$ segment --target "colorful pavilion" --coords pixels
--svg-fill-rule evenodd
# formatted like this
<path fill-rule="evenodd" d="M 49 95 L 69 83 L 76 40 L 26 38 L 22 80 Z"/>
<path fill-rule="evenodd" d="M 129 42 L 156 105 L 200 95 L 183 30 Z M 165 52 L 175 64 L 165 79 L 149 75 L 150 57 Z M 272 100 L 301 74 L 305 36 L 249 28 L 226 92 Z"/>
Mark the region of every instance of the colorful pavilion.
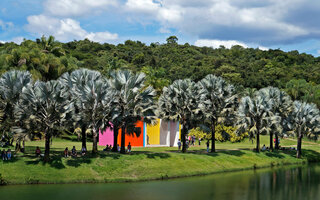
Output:
<path fill-rule="evenodd" d="M 178 140 L 180 137 L 181 127 L 178 122 L 168 121 L 163 120 L 158 118 L 156 125 L 152 126 L 140 121 L 136 122 L 136 127 L 141 129 L 141 135 L 134 134 L 130 135 L 126 134 L 125 139 L 125 145 L 127 146 L 130 141 L 132 146 L 137 147 L 165 146 L 171 147 L 173 146 L 177 146 Z M 112 128 L 108 128 L 103 131 L 99 130 L 99 146 L 113 145 L 113 141 L 114 137 Z M 121 145 L 121 130 L 119 130 L 118 139 L 118 144 Z"/>

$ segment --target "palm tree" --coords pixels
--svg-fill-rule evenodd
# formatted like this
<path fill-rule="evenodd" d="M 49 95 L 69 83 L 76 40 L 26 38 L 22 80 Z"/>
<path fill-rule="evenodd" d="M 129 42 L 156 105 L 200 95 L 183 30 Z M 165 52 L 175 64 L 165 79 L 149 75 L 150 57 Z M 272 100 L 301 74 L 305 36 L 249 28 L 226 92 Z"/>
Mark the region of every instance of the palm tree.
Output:
<path fill-rule="evenodd" d="M 40 44 L 42 51 L 42 52 L 46 53 L 50 53 L 54 54 L 54 55 L 59 57 L 60 56 L 65 55 L 65 53 L 61 47 L 58 44 L 55 40 L 54 36 L 50 36 L 47 38 L 43 35 L 41 38 L 36 40 L 38 44 Z"/>
<path fill-rule="evenodd" d="M 81 126 L 82 132 L 82 143 L 83 147 L 86 147 L 86 130 L 90 128 L 93 132 L 93 153 L 97 153 L 97 145 L 98 129 L 103 128 L 108 125 L 110 106 L 110 99 L 112 96 L 109 89 L 109 85 L 107 80 L 103 78 L 99 72 L 86 69 L 80 69 L 72 72 L 71 74 L 67 73 L 63 74 L 59 79 L 59 80 L 69 92 L 69 99 L 75 103 L 75 114 L 73 120 L 76 124 Z"/>
<path fill-rule="evenodd" d="M 84 88 L 77 88 L 76 93 L 79 99 L 75 102 L 78 108 L 80 108 L 81 117 L 83 118 L 92 130 L 93 138 L 93 147 L 92 152 L 95 153 L 97 152 L 97 145 L 98 129 L 104 129 L 109 124 L 110 116 L 109 118 L 110 102 L 110 98 L 112 98 L 109 92 L 109 85 L 106 80 L 102 79 L 95 81 L 90 81 L 86 84 Z"/>
<path fill-rule="evenodd" d="M 199 107 L 204 118 L 204 119 L 209 121 L 212 135 L 211 139 L 212 141 L 212 145 L 211 152 L 215 152 L 215 128 L 218 122 L 218 121 L 222 122 L 224 117 L 228 116 L 232 112 L 237 100 L 237 95 L 235 94 L 235 90 L 234 86 L 227 83 L 224 79 L 210 74 L 208 75 L 198 83 L 199 89 L 198 99 Z"/>
<path fill-rule="evenodd" d="M 191 121 L 196 113 L 198 108 L 197 103 L 197 94 L 198 88 L 195 82 L 194 82 L 189 79 L 182 80 L 177 80 L 167 87 L 163 87 L 163 92 L 159 99 L 158 105 L 159 113 L 160 118 L 164 119 L 169 120 L 179 121 L 182 125 L 181 137 L 183 145 L 182 152 L 186 153 L 186 142 L 185 138 L 189 129 L 191 125 Z"/>
<path fill-rule="evenodd" d="M 138 133 L 134 129 L 134 124 L 139 120 L 143 120 L 150 123 L 155 119 L 155 112 L 156 108 L 155 99 L 156 91 L 151 87 L 145 87 L 144 83 L 145 81 L 145 74 L 142 73 L 134 74 L 129 71 L 118 71 L 112 74 L 111 86 L 113 95 L 112 108 L 112 120 L 114 123 L 114 133 L 116 133 L 117 129 L 121 128 L 121 149 L 120 153 L 125 153 L 125 138 L 126 130 L 128 134 Z M 118 135 L 114 135 L 115 139 Z M 118 144 L 114 143 L 114 147 Z"/>
<path fill-rule="evenodd" d="M 286 122 L 287 125 L 289 129 L 296 132 L 297 140 L 297 152 L 296 156 L 297 158 L 301 158 L 301 152 L 302 140 L 303 136 L 307 135 L 310 133 L 319 133 L 320 131 L 320 116 L 319 109 L 315 106 L 317 105 L 298 101 L 294 101 L 293 104 L 293 108 Z"/>
<path fill-rule="evenodd" d="M 45 137 L 45 155 L 44 160 L 45 162 L 49 161 L 50 145 L 50 140 L 53 134 L 55 134 L 57 130 L 63 127 L 63 123 L 70 117 L 73 110 L 73 104 L 68 98 L 67 92 L 66 92 L 61 84 L 57 81 L 53 81 L 45 82 L 38 81 L 33 85 L 29 85 L 23 88 L 18 104 L 16 104 L 14 111 L 17 120 L 28 124 L 37 124 L 37 126 L 32 126 L 38 131 L 44 133 Z"/>
<path fill-rule="evenodd" d="M 247 96 L 241 99 L 237 114 L 237 120 L 238 130 L 239 132 L 248 131 L 252 134 L 256 136 L 256 151 L 259 152 L 260 150 L 260 135 L 265 127 L 267 126 L 267 121 L 268 117 L 272 116 L 272 113 L 270 112 L 272 108 L 272 104 L 269 99 L 264 93 L 260 92 L 256 92 L 256 93 L 253 99 Z"/>
<path fill-rule="evenodd" d="M 0 78 L 0 97 L 2 114 L 1 118 L 2 130 L 5 132 L 9 132 L 11 128 L 12 127 L 16 125 L 14 114 L 14 106 L 19 100 L 21 94 L 24 87 L 28 86 L 32 82 L 32 78 L 30 73 L 26 71 L 20 71 L 12 70 L 14 71 L 9 71 L 3 74 Z M 21 150 L 18 147 L 17 151 Z"/>
<path fill-rule="evenodd" d="M 273 133 L 275 136 L 275 148 L 279 150 L 279 143 L 278 139 L 279 135 L 283 135 L 284 130 L 283 128 L 285 119 L 287 118 L 290 111 L 291 111 L 292 105 L 292 101 L 289 95 L 288 95 L 283 91 L 279 90 L 278 88 L 272 87 L 268 87 L 260 90 L 259 92 L 264 94 L 265 95 L 270 99 L 269 103 L 271 103 L 272 109 L 271 108 L 272 116 L 270 116 L 268 120 L 268 124 L 266 126 L 267 131 L 269 132 L 270 138 L 270 149 L 273 150 Z"/>

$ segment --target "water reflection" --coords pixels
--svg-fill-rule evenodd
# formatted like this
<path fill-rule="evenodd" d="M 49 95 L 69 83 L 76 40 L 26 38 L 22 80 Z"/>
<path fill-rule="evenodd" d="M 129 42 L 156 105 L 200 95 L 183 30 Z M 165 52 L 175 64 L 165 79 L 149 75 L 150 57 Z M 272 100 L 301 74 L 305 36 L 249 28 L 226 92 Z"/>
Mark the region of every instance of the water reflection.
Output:
<path fill-rule="evenodd" d="M 294 167 L 288 167 L 280 169 L 274 169 L 229 173 L 198 177 L 165 181 L 158 181 L 135 183 L 97 184 L 50 185 L 7 186 L 5 187 L 0 187 L 0 200 L 8 199 L 12 200 L 19 199 L 66 199 L 70 200 L 75 199 L 129 199 L 133 200 L 140 199 L 153 199 L 157 200 L 178 199 L 196 199 L 241 200 L 245 199 L 252 200 L 256 199 L 271 200 L 281 200 L 285 199 L 292 200 L 320 200 L 320 165 L 310 165 L 312 166 Z"/>

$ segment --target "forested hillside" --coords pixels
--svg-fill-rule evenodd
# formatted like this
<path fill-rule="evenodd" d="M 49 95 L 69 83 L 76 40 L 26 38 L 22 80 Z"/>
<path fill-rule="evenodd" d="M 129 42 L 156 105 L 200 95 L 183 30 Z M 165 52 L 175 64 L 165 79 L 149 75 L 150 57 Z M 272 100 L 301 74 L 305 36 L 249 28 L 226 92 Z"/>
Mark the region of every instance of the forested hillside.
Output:
<path fill-rule="evenodd" d="M 246 89 L 251 88 L 259 89 L 268 86 L 274 86 L 286 90 L 293 99 L 302 99 L 320 105 L 320 57 L 315 57 L 304 53 L 300 54 L 298 51 L 284 52 L 278 49 L 265 51 L 257 49 L 234 46 L 230 49 L 222 47 L 218 49 L 194 46 L 187 44 L 181 45 L 177 43 L 178 38 L 174 36 L 168 37 L 166 44 L 154 43 L 147 45 L 139 41 L 128 40 L 123 44 L 102 44 L 85 40 L 61 43 L 56 40 L 51 36 L 47 38 L 43 37 L 34 41 L 26 40 L 19 45 L 12 43 L 0 44 L 0 72 L 2 73 L 11 69 L 29 70 L 35 79 L 47 80 L 56 79 L 65 72 L 80 68 L 87 68 L 97 70 L 107 76 L 114 70 L 126 68 L 135 71 L 141 71 L 147 74 L 149 84 L 153 85 L 159 93 L 163 86 L 169 85 L 174 80 L 179 79 L 190 78 L 197 81 L 203 78 L 208 74 L 214 74 L 225 78 L 238 87 L 239 92 L 249 94 L 255 89 Z"/>

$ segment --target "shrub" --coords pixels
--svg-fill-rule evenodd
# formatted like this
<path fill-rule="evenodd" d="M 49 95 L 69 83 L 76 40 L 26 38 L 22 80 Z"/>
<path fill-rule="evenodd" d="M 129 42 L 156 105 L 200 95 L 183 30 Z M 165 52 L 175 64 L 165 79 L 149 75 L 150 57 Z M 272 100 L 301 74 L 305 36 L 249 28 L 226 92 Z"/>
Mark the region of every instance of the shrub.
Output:
<path fill-rule="evenodd" d="M 7 183 L 4 179 L 0 173 L 0 185 L 6 185 Z"/>
<path fill-rule="evenodd" d="M 215 140 L 222 142 L 229 141 L 233 143 L 242 141 L 244 138 L 248 137 L 248 133 L 246 132 L 239 135 L 237 135 L 236 130 L 236 128 L 231 126 L 217 125 L 216 128 L 215 136 Z M 200 127 L 198 127 L 190 130 L 188 135 L 190 136 L 195 135 L 196 138 L 209 139 L 211 139 L 211 133 L 206 133 L 203 131 L 202 131 Z"/>

